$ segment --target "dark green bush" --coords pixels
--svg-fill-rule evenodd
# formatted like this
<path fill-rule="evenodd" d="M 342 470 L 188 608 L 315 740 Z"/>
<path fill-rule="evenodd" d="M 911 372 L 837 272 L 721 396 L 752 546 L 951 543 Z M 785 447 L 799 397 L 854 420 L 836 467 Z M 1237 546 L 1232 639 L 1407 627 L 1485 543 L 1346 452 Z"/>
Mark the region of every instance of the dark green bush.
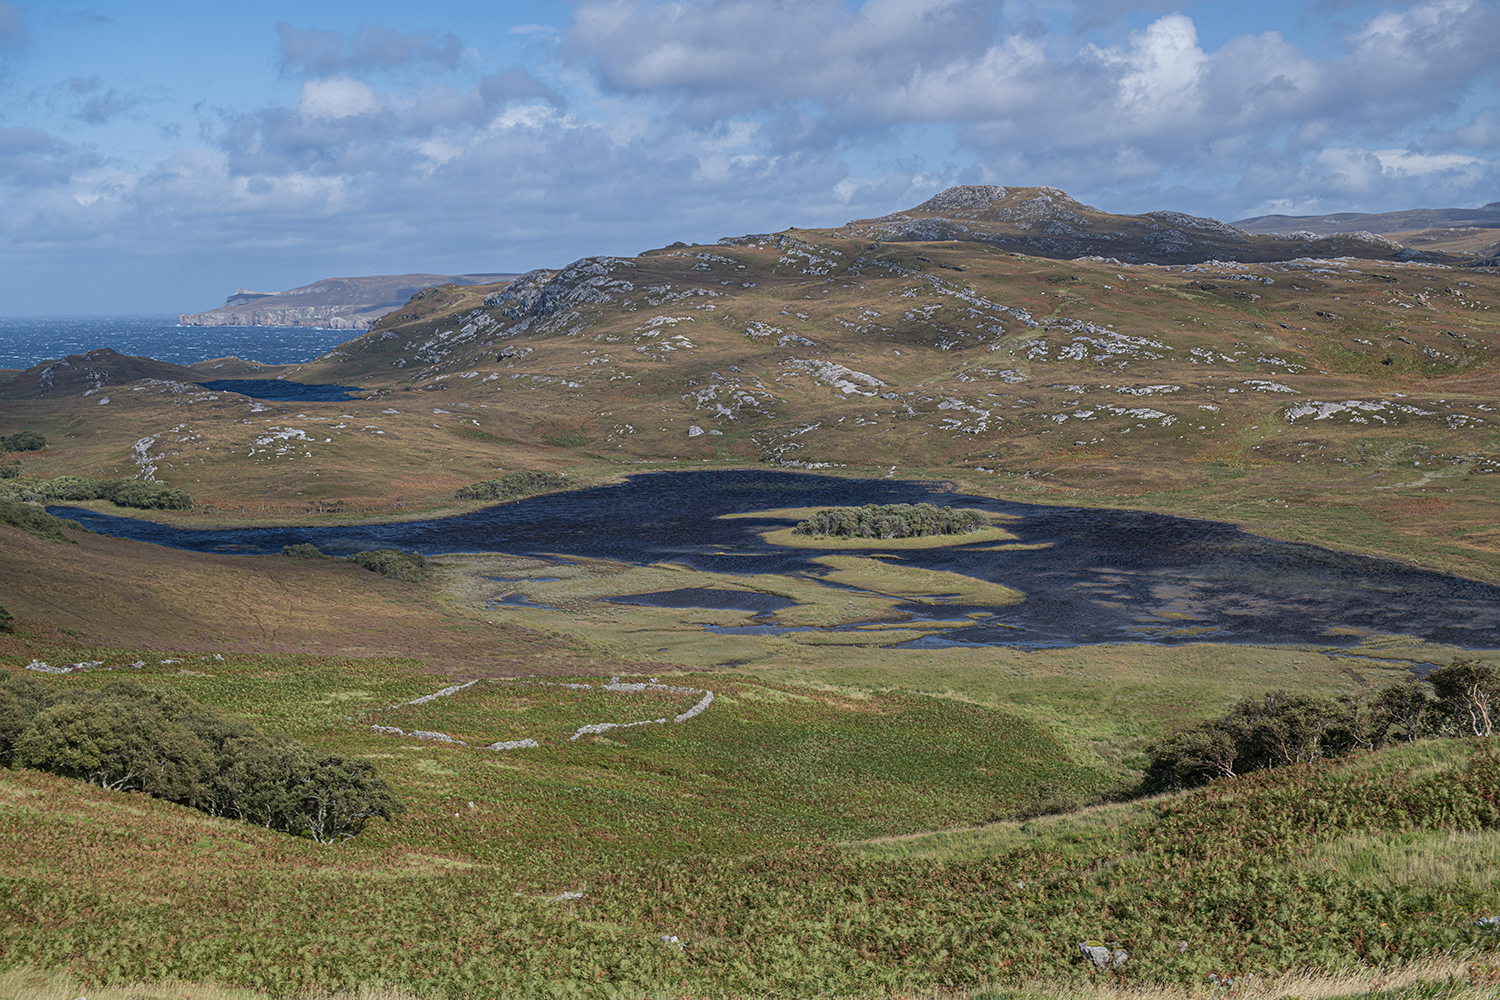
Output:
<path fill-rule="evenodd" d="M 106 499 L 120 506 L 142 509 L 164 509 L 179 510 L 192 508 L 192 498 L 184 491 L 159 484 L 123 479 L 98 479 L 80 476 L 62 476 L 52 479 L 37 479 L 29 477 L 6 488 L 7 495 L 49 502 L 73 502 L 97 499 Z"/>
<path fill-rule="evenodd" d="M 15 627 L 14 622 L 14 616 L 2 605 L 0 605 L 0 632 L 13 632 Z"/>
<path fill-rule="evenodd" d="M 25 503 L 0 498 L 0 524 L 6 524 L 43 539 L 71 544 L 76 544 L 75 540 L 63 534 L 63 528 L 79 531 L 87 530 L 75 521 L 59 518 L 38 507 Z"/>
<path fill-rule="evenodd" d="M 1336 700 L 1271 691 L 1261 698 L 1243 700 L 1222 717 L 1188 726 L 1151 744 L 1142 791 L 1153 792 L 1194 786 L 1222 777 L 1234 777 L 1261 770 L 1344 756 L 1357 749 L 1374 749 L 1399 741 L 1411 742 L 1429 736 L 1491 736 L 1500 712 L 1500 674 L 1493 666 L 1473 658 L 1458 657 L 1448 666 L 1432 671 L 1424 680 L 1391 683 L 1366 700 L 1347 696 Z"/>
<path fill-rule="evenodd" d="M 34 430 L 23 430 L 13 435 L 5 436 L 0 436 L 0 451 L 7 452 L 16 452 L 40 450 L 46 446 L 46 437 Z"/>
<path fill-rule="evenodd" d="M 22 467 L 20 461 L 10 461 L 12 462 L 0 463 L 0 479 L 13 479 L 19 477 Z"/>
<path fill-rule="evenodd" d="M 988 520 L 982 511 L 968 509 L 938 508 L 930 503 L 875 505 L 823 509 L 796 526 L 794 532 L 802 535 L 885 539 L 966 533 L 987 526 Z"/>
<path fill-rule="evenodd" d="M 458 489 L 454 498 L 462 500 L 502 500 L 565 488 L 567 484 L 566 476 L 554 473 L 526 471 L 506 473 L 498 479 L 469 484 Z"/>
<path fill-rule="evenodd" d="M 133 480 L 114 479 L 100 481 L 98 496 L 121 506 L 145 509 L 183 510 L 192 508 L 192 500 L 185 491 L 160 485 Z"/>
<path fill-rule="evenodd" d="M 265 737 L 244 721 L 195 702 L 176 691 L 146 687 L 134 681 L 116 681 L 97 689 L 56 692 L 31 677 L 0 673 L 0 758 L 8 765 L 34 768 L 116 790 L 137 791 L 204 811 L 327 843 L 355 836 L 372 817 L 389 819 L 404 809 L 369 761 L 321 753 L 293 742 Z"/>
<path fill-rule="evenodd" d="M 289 557 L 309 559 L 325 557 L 323 552 L 310 543 L 298 543 L 283 547 L 281 554 Z"/>
<path fill-rule="evenodd" d="M 405 552 L 395 549 L 364 550 L 347 557 L 348 561 L 354 562 L 373 572 L 395 579 L 408 582 L 423 579 L 427 573 L 427 560 L 417 552 Z"/>

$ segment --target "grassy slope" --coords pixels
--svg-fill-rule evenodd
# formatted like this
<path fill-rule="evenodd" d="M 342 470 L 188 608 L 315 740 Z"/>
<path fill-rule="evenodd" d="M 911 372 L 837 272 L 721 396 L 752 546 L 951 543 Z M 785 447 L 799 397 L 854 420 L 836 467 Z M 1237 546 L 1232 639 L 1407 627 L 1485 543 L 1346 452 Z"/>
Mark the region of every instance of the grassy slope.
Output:
<path fill-rule="evenodd" d="M 382 751 L 414 809 L 339 848 L 327 849 L 129 795 L 101 792 L 30 772 L 0 772 L 0 882 L 5 883 L 4 960 L 68 964 L 80 976 L 118 981 L 185 977 L 276 989 L 390 984 L 474 996 L 557 996 L 890 994 L 915 987 L 971 988 L 987 980 L 1094 978 L 1068 962 L 1079 938 L 1119 939 L 1133 954 L 1125 982 L 1200 982 L 1208 972 L 1238 976 L 1414 959 L 1434 951 L 1485 946 L 1471 923 L 1491 903 L 1498 878 L 1493 832 L 1467 832 L 1463 817 L 1401 819 L 1371 806 L 1457 776 L 1471 746 L 1408 747 L 1331 768 L 1301 768 L 1173 799 L 955 833 L 837 846 L 819 836 L 882 827 L 899 833 L 902 794 L 917 793 L 931 810 L 973 809 L 944 769 L 923 768 L 913 784 L 909 761 L 863 752 L 860 778 L 818 760 L 821 782 L 781 805 L 754 785 L 780 774 L 798 781 L 797 727 L 816 718 L 816 739 L 835 745 L 844 729 L 825 714 L 862 714 L 904 728 L 910 717 L 890 703 L 854 705 L 733 678 L 714 679 L 729 700 L 671 735 L 643 728 L 497 765 L 472 760 L 483 752 L 384 738 Z M 725 751 L 793 749 L 717 770 L 707 745 L 726 738 Z M 287 726 L 303 734 L 337 722 L 326 707 Z M 915 730 L 903 753 L 943 751 Z M 1343 853 L 1367 858 L 1354 871 L 1330 861 Z M 1457 844 L 1470 851 L 1458 872 L 1447 855 Z M 1028 748 L 1035 767 L 1048 756 L 1043 741 Z M 686 950 L 660 943 L 664 934 L 680 937 Z"/>

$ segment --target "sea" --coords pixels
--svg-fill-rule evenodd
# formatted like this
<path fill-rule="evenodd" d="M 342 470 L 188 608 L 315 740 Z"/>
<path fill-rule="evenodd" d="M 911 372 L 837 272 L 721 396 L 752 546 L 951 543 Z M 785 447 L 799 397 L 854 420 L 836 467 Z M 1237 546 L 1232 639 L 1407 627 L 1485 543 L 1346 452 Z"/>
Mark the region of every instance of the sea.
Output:
<path fill-rule="evenodd" d="M 184 366 L 205 359 L 232 356 L 271 365 L 308 362 L 360 333 L 354 330 L 305 327 L 180 326 L 173 315 L 142 316 L 0 317 L 0 369 L 25 369 L 37 364 L 100 348 L 110 348 L 122 354 L 147 357 Z"/>

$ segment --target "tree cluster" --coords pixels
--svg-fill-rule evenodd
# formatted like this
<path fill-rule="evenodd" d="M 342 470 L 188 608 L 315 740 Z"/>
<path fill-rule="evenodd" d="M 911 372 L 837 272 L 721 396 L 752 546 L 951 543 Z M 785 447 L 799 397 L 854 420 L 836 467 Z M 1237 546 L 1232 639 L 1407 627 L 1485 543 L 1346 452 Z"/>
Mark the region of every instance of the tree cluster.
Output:
<path fill-rule="evenodd" d="M 455 498 L 461 500 L 504 500 L 563 488 L 567 485 L 566 476 L 555 473 L 528 471 L 516 471 L 504 474 L 498 479 L 469 484 L 459 488 L 455 493 Z"/>
<path fill-rule="evenodd" d="M 929 503 L 919 503 L 832 508 L 821 510 L 794 528 L 795 533 L 804 535 L 883 539 L 960 534 L 986 527 L 989 522 L 983 512 L 971 509 L 939 508 Z"/>
<path fill-rule="evenodd" d="M 48 503 L 106 499 L 119 506 L 146 509 L 186 510 L 192 507 L 193 501 L 185 491 L 157 484 L 127 479 L 100 479 L 76 476 L 62 476 L 52 479 L 40 479 L 33 477 L 10 478 L 0 490 L 0 497 L 16 501 Z"/>
<path fill-rule="evenodd" d="M 1434 737 L 1492 736 L 1500 719 L 1500 676 L 1494 666 L 1474 658 L 1460 657 L 1447 666 L 1432 671 L 1424 679 L 1389 684 L 1369 697 L 1343 696 L 1336 700 L 1310 695 L 1292 695 L 1278 691 L 1240 702 L 1222 717 L 1183 728 L 1147 747 L 1150 760 L 1142 786 L 1147 793 L 1189 787 L 1217 778 L 1231 778 L 1257 770 L 1342 756 L 1360 749 L 1375 749 L 1390 743 Z"/>
<path fill-rule="evenodd" d="M 46 440 L 45 436 L 33 430 L 24 430 L 12 435 L 0 436 L 0 452 L 19 452 L 40 450 L 46 446 Z"/>
<path fill-rule="evenodd" d="M 329 844 L 355 836 L 371 818 L 391 819 L 404 808 L 369 761 L 320 752 L 289 740 L 267 738 L 241 719 L 204 706 L 173 690 L 147 687 L 132 680 L 114 681 L 98 689 L 58 692 L 36 679 L 8 672 L 0 675 L 0 761 L 9 766 L 37 769 L 115 790 L 137 791 L 206 812 Z"/>

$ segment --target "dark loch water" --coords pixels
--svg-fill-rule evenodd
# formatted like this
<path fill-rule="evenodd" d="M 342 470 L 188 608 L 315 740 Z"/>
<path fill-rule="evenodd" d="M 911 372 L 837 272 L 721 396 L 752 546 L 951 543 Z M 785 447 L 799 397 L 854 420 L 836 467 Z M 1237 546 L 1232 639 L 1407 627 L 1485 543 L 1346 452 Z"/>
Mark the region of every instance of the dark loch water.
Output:
<path fill-rule="evenodd" d="M 344 401 L 350 398 L 348 394 L 361 391 L 358 387 L 343 386 L 330 384 L 307 384 L 275 379 L 223 379 L 197 383 L 206 389 L 233 392 L 257 399 L 272 401 Z"/>
<path fill-rule="evenodd" d="M 743 470 L 641 474 L 621 484 L 539 497 L 448 519 L 383 525 L 194 531 L 71 508 L 48 508 L 104 533 L 203 552 L 275 553 L 288 544 L 309 542 L 335 555 L 373 548 L 399 548 L 427 553 L 493 551 L 527 555 L 569 554 L 639 564 L 669 561 L 726 573 L 822 573 L 811 560 L 824 552 L 766 545 L 756 533 L 786 523 L 756 519 L 716 520 L 717 515 L 782 507 L 925 501 L 1019 515 L 1008 527 L 1025 543 L 1047 543 L 1047 548 L 1025 551 L 985 551 L 993 542 L 899 553 L 909 564 L 955 572 L 1016 587 L 1028 596 L 1019 606 L 966 608 L 910 606 L 920 616 L 993 610 L 992 620 L 921 642 L 1041 646 L 1129 641 L 1349 645 L 1357 640 L 1341 630 L 1409 635 L 1468 648 L 1500 648 L 1500 587 L 1416 569 L 1403 564 L 1260 538 L 1227 524 L 1144 513 L 1037 506 L 943 492 L 942 484 L 837 478 L 777 471 Z"/>

